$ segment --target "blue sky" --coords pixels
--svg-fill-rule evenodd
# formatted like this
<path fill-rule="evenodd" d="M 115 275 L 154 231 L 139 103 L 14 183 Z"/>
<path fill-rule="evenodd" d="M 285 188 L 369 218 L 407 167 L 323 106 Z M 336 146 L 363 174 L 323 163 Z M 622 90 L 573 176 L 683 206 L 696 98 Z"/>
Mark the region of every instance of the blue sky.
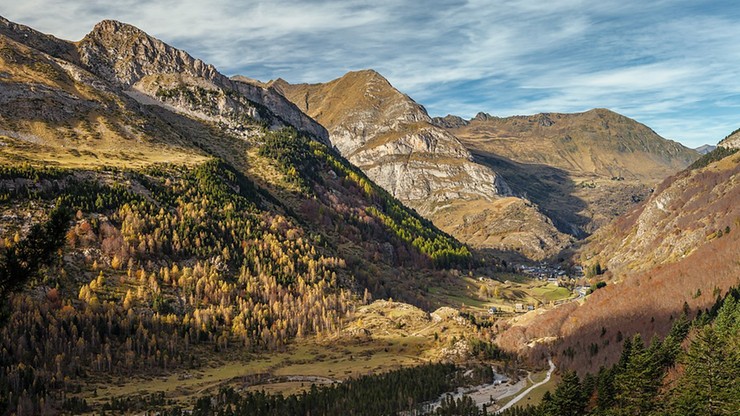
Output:
<path fill-rule="evenodd" d="M 552 0 L 326 1 L 232 1 L 172 0 L 168 1 L 4 0 L 0 12 L 4 17 L 71 41 L 81 39 L 99 19 L 110 18 L 134 24 L 147 32 L 214 65 L 227 75 L 242 74 L 262 81 L 281 77 L 291 82 L 326 82 L 352 70 L 374 68 L 435 115 L 455 114 L 468 118 L 481 111 L 500 116 L 546 112 L 576 112 L 598 107 L 610 108 L 646 124 L 663 136 L 691 146 L 717 142 L 740 125 L 740 1 Z"/>

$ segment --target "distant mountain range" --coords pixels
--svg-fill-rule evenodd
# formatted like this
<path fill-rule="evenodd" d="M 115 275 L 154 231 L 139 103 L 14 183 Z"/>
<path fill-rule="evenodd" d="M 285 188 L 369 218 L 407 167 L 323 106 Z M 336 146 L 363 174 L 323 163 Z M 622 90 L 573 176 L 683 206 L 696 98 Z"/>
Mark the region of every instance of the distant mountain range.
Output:
<path fill-rule="evenodd" d="M 156 141 L 166 146 L 190 147 L 183 136 L 158 118 L 142 117 L 136 107 L 144 105 L 149 113 L 158 107 L 184 117 L 193 117 L 224 129 L 231 135 L 248 141 L 259 135 L 259 129 L 292 126 L 319 141 L 332 146 L 388 192 L 465 243 L 482 248 L 510 251 L 535 260 L 554 255 L 576 239 L 588 234 L 646 196 L 650 187 L 663 177 L 683 167 L 698 156 L 695 152 L 663 139 L 645 126 L 606 110 L 595 110 L 578 115 L 549 114 L 501 119 L 482 114 L 469 121 L 452 116 L 432 120 L 423 107 L 399 91 L 374 70 L 352 72 L 327 84 L 291 84 L 281 79 L 264 84 L 246 77 L 226 78 L 213 67 L 146 34 L 138 29 L 115 21 L 103 21 L 78 43 L 65 42 L 6 20 L 1 22 L 0 31 L 6 38 L 32 47 L 28 53 L 45 53 L 49 58 L 38 56 L 38 61 L 49 61 L 47 71 L 40 75 L 27 73 L 26 82 L 38 78 L 54 91 L 55 105 L 45 106 L 49 120 L 65 120 L 69 124 L 82 123 L 88 132 L 103 139 L 94 143 L 79 143 L 80 149 L 95 154 L 104 152 L 119 165 L 131 159 L 121 141 L 157 132 Z M 37 110 L 24 108 L 25 104 L 5 106 L 8 118 L 18 125 L 13 135 L 31 135 L 48 147 L 47 157 L 53 159 L 69 153 L 69 145 L 47 124 L 40 130 L 23 121 Z M 216 139 L 199 143 L 208 151 L 232 161 L 246 164 L 244 157 Z M 105 101 L 101 88 L 121 91 L 124 96 L 102 107 L 92 104 L 79 88 L 70 89 L 64 85 L 85 85 L 90 97 Z M 32 96 L 53 98 L 21 82 L 11 86 L 19 92 L 6 96 L 9 103 Z M 173 152 L 165 159 L 163 153 L 144 151 L 137 161 L 177 160 L 179 152 Z M 99 107 L 110 111 L 112 128 L 95 127 Z M 77 164 L 99 163 L 79 153 Z M 81 135 L 78 128 L 68 134 Z"/>
<path fill-rule="evenodd" d="M 713 145 L 706 144 L 701 146 L 694 149 L 695 150 L 700 154 L 704 155 L 716 149 L 716 147 L 717 146 Z"/>

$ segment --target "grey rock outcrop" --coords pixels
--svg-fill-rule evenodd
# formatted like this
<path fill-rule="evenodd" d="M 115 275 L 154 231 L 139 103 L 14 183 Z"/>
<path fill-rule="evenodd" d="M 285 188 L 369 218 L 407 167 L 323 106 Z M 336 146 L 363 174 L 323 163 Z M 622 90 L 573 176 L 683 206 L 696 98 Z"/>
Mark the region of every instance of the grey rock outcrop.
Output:
<path fill-rule="evenodd" d="M 215 67 L 200 60 L 151 36 L 131 25 L 112 20 L 104 20 L 96 25 L 93 30 L 77 44 L 80 64 L 91 72 L 134 93 L 133 97 L 140 99 L 138 92 L 189 115 L 223 123 L 233 132 L 238 132 L 246 117 L 263 122 L 270 128 L 291 126 L 312 136 L 318 140 L 328 144 L 328 132 L 320 125 L 304 114 L 294 105 L 277 93 L 258 86 L 232 80 L 218 72 Z"/>
<path fill-rule="evenodd" d="M 148 35 L 139 29 L 131 25 L 112 20 L 104 20 L 97 24 L 90 33 L 81 40 L 78 45 L 80 60 L 90 71 L 108 80 L 121 84 L 126 88 L 130 87 L 143 77 L 148 75 L 172 73 L 186 75 L 207 80 L 221 86 L 225 78 L 212 66 L 190 55 Z"/>
<path fill-rule="evenodd" d="M 718 143 L 718 147 L 719 146 L 732 149 L 735 148 L 740 149 L 740 128 L 729 135 L 724 139 Z"/>
<path fill-rule="evenodd" d="M 456 128 L 468 125 L 470 123 L 461 117 L 454 115 L 448 115 L 444 117 L 436 117 L 432 118 L 432 121 L 436 126 L 444 128 Z"/>
<path fill-rule="evenodd" d="M 453 200 L 491 199 L 501 195 L 509 195 L 512 191 L 500 176 L 490 169 L 474 162 L 472 156 L 456 137 L 436 125 L 423 107 L 406 95 L 395 89 L 383 76 L 371 70 L 350 73 L 326 84 L 302 84 L 292 85 L 282 80 L 271 82 L 270 88 L 283 94 L 308 114 L 314 117 L 329 130 L 331 143 L 346 157 L 365 172 L 374 181 L 396 197 L 418 210 L 423 215 L 430 215 Z"/>

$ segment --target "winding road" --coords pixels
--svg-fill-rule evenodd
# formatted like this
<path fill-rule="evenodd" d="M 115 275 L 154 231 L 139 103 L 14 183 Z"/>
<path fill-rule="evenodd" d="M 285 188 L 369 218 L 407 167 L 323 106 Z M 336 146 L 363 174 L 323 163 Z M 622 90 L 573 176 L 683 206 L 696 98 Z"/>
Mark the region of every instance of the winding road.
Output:
<path fill-rule="evenodd" d="M 497 414 L 513 406 L 529 394 L 533 390 L 538 387 L 546 383 L 550 380 L 552 374 L 556 367 L 553 362 L 549 357 L 548 359 L 549 365 L 549 369 L 544 380 L 538 383 L 534 384 L 524 391 L 517 396 L 495 412 L 494 414 Z"/>

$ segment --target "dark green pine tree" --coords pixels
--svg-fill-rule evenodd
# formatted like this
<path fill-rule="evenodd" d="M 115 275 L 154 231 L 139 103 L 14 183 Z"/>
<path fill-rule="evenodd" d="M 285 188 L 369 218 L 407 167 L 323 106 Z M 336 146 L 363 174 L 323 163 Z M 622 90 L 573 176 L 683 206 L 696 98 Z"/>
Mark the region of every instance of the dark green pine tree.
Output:
<path fill-rule="evenodd" d="M 552 400 L 553 406 L 557 412 L 552 415 L 567 416 L 578 416 L 584 413 L 586 402 L 578 375 L 572 371 L 564 373 L 562 380 L 558 385 Z"/>
<path fill-rule="evenodd" d="M 712 416 L 740 414 L 740 384 L 737 377 L 740 372 L 740 304 L 732 297 L 728 297 L 721 308 L 713 325 L 708 325 L 698 331 L 688 350 L 681 359 L 685 366 L 685 371 L 670 395 L 669 413 L 681 415 L 703 415 Z"/>
<path fill-rule="evenodd" d="M 597 408 L 601 410 L 605 410 L 610 408 L 614 405 L 615 399 L 614 376 L 615 371 L 613 369 L 601 367 L 597 376 L 597 384 L 596 388 L 597 394 L 596 400 Z"/>
<path fill-rule="evenodd" d="M 526 415 L 533 414 L 540 414 L 546 416 L 557 415 L 558 408 L 554 402 L 554 398 L 550 391 L 546 391 L 543 396 L 542 401 L 539 406 L 535 409 L 530 409 L 530 413 Z"/>
<path fill-rule="evenodd" d="M 669 333 L 664 339 L 660 346 L 657 356 L 660 365 L 665 368 L 671 368 L 675 363 L 675 361 L 681 351 L 681 344 L 686 337 L 691 326 L 691 323 L 684 312 L 680 317 L 674 322 Z"/>
<path fill-rule="evenodd" d="M 617 414 L 635 416 L 646 415 L 650 413 L 654 405 L 656 395 L 662 379 L 662 372 L 652 352 L 655 348 L 646 350 L 640 334 L 634 336 L 631 345 L 631 350 L 624 370 L 615 375 L 615 388 L 616 392 L 615 399 Z"/>
<path fill-rule="evenodd" d="M 624 371 L 627 367 L 629 360 L 630 355 L 632 351 L 632 340 L 628 337 L 624 342 L 623 346 L 622 353 L 618 362 L 616 365 L 615 370 L 616 372 L 620 372 Z"/>

